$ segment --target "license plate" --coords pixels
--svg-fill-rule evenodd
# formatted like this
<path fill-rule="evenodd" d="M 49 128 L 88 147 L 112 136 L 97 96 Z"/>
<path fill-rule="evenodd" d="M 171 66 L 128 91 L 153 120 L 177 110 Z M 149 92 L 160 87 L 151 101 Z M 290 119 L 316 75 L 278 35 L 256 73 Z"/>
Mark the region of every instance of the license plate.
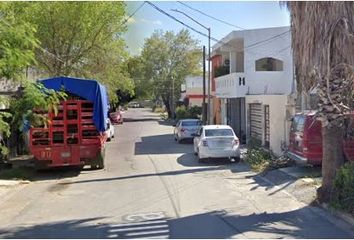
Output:
<path fill-rule="evenodd" d="M 71 153 L 69 152 L 62 152 L 61 155 L 61 157 L 66 158 L 70 157 L 71 155 Z"/>

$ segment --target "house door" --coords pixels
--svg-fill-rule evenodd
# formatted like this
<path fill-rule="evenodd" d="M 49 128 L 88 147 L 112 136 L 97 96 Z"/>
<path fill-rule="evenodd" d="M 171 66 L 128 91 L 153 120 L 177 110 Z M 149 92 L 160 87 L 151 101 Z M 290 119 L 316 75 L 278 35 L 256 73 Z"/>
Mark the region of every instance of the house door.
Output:
<path fill-rule="evenodd" d="M 269 109 L 269 105 L 264 105 L 264 146 L 268 148 L 269 148 L 270 138 L 270 130 Z"/>

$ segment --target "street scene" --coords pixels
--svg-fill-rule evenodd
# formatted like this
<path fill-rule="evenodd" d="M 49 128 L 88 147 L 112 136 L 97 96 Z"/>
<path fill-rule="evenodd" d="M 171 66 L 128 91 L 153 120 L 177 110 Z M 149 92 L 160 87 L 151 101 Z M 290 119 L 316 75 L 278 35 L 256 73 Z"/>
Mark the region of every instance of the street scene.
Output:
<path fill-rule="evenodd" d="M 226 160 L 219 162 L 198 163 L 197 157 L 193 153 L 192 143 L 179 144 L 173 140 L 173 127 L 164 123 L 157 114 L 153 114 L 147 109 L 129 109 L 124 115 L 129 121 L 114 128 L 120 134 L 107 145 L 105 170 L 61 171 L 39 173 L 31 184 L 20 184 L 9 196 L 2 196 L 1 204 L 2 208 L 0 238 L 171 238 L 351 238 L 354 232 L 351 226 L 321 209 L 306 205 L 253 172 L 243 163 L 230 163 Z"/>
<path fill-rule="evenodd" d="M 98 238 L 217 239 L 221 238 L 262 239 L 294 238 L 311 239 L 354 239 L 354 54 L 354 2 L 216 2 L 157 1 L 69 2 L 48 2 L 0 2 L 1 21 L 0 64 L 0 238 L 31 239 L 55 239 Z"/>

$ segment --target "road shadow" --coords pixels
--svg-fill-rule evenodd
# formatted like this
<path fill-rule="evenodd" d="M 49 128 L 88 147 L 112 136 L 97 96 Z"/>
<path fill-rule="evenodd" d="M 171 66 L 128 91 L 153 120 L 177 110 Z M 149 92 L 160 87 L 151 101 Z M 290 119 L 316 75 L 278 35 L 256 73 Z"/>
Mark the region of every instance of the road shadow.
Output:
<path fill-rule="evenodd" d="M 323 217 L 323 213 L 317 213 L 323 210 L 312 207 L 306 207 L 290 211 L 278 213 L 269 213 L 265 212 L 242 215 L 237 213 L 237 205 L 232 211 L 228 210 L 214 211 L 176 218 L 159 218 L 133 222 L 108 222 L 108 217 L 104 218 L 90 218 L 84 219 L 45 223 L 32 226 L 21 226 L 9 228 L 0 228 L 0 238 L 15 238 L 19 239 L 32 238 L 58 238 L 62 239 L 69 238 L 91 239 L 104 238 L 161 238 L 184 239 L 235 238 L 304 238 L 318 239 L 339 238 L 344 239 L 353 237 L 353 231 L 349 229 L 348 223 L 343 226 L 346 230 L 341 229 Z"/>
<path fill-rule="evenodd" d="M 190 152 L 192 151 L 192 149 L 189 144 L 178 144 L 174 139 L 174 137 L 172 133 L 171 134 L 167 134 L 151 136 L 141 137 L 141 142 L 136 142 L 135 145 L 135 155 L 156 154 L 174 154 Z"/>
<path fill-rule="evenodd" d="M 154 173 L 141 174 L 122 176 L 118 177 L 106 178 L 83 180 L 73 181 L 65 183 L 58 183 L 61 185 L 79 184 L 81 183 L 102 182 L 106 182 L 117 181 L 133 179 L 138 178 L 153 177 L 170 176 L 174 176 L 187 174 L 191 174 L 199 172 L 203 172 L 216 171 L 224 170 L 224 168 L 216 167 L 206 167 L 204 168 L 197 168 L 181 170 L 167 171 L 166 172 Z"/>
<path fill-rule="evenodd" d="M 201 164 L 198 160 L 198 157 L 192 153 L 186 153 L 177 158 L 177 162 L 181 165 L 185 167 L 192 167 L 211 166 L 223 166 L 228 165 L 232 166 L 238 163 L 234 162 L 230 162 L 230 160 L 226 158 L 212 159 L 207 159 L 202 163 Z"/>
<path fill-rule="evenodd" d="M 144 118 L 129 118 L 123 117 L 123 121 L 126 122 L 155 122 L 159 120 L 159 118 L 158 117 L 154 118 L 142 117 Z"/>

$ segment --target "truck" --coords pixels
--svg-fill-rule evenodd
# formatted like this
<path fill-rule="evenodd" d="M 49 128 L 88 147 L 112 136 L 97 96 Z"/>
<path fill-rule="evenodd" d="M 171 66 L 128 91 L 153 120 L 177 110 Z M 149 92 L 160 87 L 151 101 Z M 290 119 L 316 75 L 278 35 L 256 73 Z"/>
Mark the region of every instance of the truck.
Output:
<path fill-rule="evenodd" d="M 34 162 L 37 169 L 43 169 L 67 166 L 82 167 L 86 165 L 90 165 L 92 169 L 100 169 L 104 168 L 105 145 L 107 138 L 105 133 L 108 114 L 108 100 L 105 87 L 97 81 L 93 80 L 65 77 L 57 77 L 39 81 L 48 89 L 52 89 L 56 91 L 62 90 L 68 93 L 68 98 L 60 102 L 58 106 L 58 111 L 40 112 L 49 120 L 47 126 L 41 126 L 31 127 L 29 134 L 29 148 L 34 158 Z"/>

